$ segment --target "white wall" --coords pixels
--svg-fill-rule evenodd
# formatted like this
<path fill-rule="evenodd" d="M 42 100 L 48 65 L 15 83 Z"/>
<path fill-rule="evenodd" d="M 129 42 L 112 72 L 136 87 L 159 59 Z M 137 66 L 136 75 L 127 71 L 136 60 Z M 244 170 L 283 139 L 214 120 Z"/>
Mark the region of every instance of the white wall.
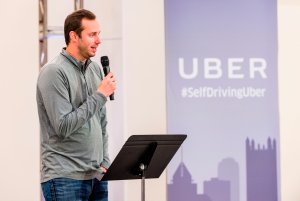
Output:
<path fill-rule="evenodd" d="M 39 190 L 39 133 L 37 113 L 37 109 L 35 101 L 35 92 L 39 61 L 38 56 L 38 0 L 28 0 L 24 1 L 18 0 L 14 0 L 6 1 L 0 0 L 0 13 L 1 25 L 0 40 L 1 74 L 0 91 L 1 95 L 0 102 L 1 109 L 0 124 L 1 135 L 0 146 L 0 200 L 25 200 L 36 201 L 40 199 Z"/>
<path fill-rule="evenodd" d="M 299 187 L 300 177 L 300 122 L 300 88 L 299 90 L 300 82 L 300 22 L 300 0 L 279 0 L 278 6 L 279 54 L 279 72 L 278 70 L 279 78 L 279 91 L 280 113 L 280 129 L 281 157 L 281 187 L 282 201 L 300 201 L 300 195 Z"/>
<path fill-rule="evenodd" d="M 95 13 L 104 21 L 103 30 L 109 30 L 104 36 L 102 53 L 111 56 L 112 63 L 111 67 L 117 72 L 119 87 L 116 93 L 117 101 L 109 104 L 110 126 L 113 149 L 111 151 L 114 156 L 128 136 L 135 134 L 166 133 L 166 110 L 165 85 L 163 0 L 153 1 L 123 0 L 106 1 L 102 0 L 99 13 Z M 2 19 L 0 36 L 1 74 L 1 96 L 0 100 L 1 110 L 0 124 L 1 128 L 0 159 L 0 170 L 1 174 L 0 187 L 0 200 L 25 200 L 36 201 L 40 200 L 39 169 L 39 130 L 35 100 L 35 86 L 38 73 L 38 0 L 12 0 L 8 1 L 0 0 L 0 18 Z M 299 146 L 300 142 L 300 95 L 298 87 L 300 83 L 298 76 L 300 72 L 300 0 L 278 0 L 279 41 L 279 86 L 281 145 L 281 185 L 282 201 L 300 201 L 300 193 L 298 189 L 300 178 L 300 150 Z M 131 201 L 140 200 L 140 183 L 136 181 L 113 183 L 113 194 L 110 201 Z M 165 173 L 160 179 L 146 181 L 146 200 L 166 201 Z M 95 6 L 92 0 L 86 0 L 87 4 L 92 10 Z"/>
<path fill-rule="evenodd" d="M 125 114 L 125 133 L 126 139 L 129 135 L 136 134 L 166 134 L 166 99 L 164 47 L 164 15 L 163 11 L 164 0 L 123 0 L 123 56 L 124 78 Z M 166 176 L 164 173 L 160 178 L 146 181 L 146 200 L 162 201 L 166 200 Z M 140 181 L 127 181 L 125 189 L 125 201 L 134 201 L 141 200 L 140 195 Z"/>

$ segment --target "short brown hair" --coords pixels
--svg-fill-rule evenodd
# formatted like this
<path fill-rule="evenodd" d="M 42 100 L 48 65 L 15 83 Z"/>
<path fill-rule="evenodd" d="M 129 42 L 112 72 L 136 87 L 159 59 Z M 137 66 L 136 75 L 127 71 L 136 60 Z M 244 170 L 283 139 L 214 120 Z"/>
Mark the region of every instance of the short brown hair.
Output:
<path fill-rule="evenodd" d="M 82 24 L 82 22 L 81 24 L 83 18 L 88 18 L 86 19 L 92 20 L 96 19 L 96 18 L 95 14 L 88 10 L 82 9 L 75 11 L 66 17 L 68 18 L 65 19 L 64 28 L 64 33 L 66 45 L 68 45 L 70 41 L 70 37 L 69 34 L 72 30 L 73 31 L 80 37 L 81 37 L 81 33 L 83 29 Z"/>

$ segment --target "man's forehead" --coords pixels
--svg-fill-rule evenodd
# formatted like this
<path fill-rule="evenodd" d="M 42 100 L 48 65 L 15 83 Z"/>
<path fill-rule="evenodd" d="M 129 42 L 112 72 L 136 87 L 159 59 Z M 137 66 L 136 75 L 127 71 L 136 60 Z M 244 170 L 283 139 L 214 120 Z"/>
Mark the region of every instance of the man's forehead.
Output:
<path fill-rule="evenodd" d="M 100 26 L 99 22 L 95 19 L 92 20 L 84 18 L 82 20 L 82 24 L 83 30 L 87 30 L 99 32 L 100 30 Z"/>

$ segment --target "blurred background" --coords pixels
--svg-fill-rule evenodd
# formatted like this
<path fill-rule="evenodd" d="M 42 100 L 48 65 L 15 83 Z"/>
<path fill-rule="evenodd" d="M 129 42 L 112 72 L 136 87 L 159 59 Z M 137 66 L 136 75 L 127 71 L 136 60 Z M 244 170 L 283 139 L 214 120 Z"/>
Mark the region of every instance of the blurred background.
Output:
<path fill-rule="evenodd" d="M 0 35 L 1 77 L 0 104 L 2 108 L 0 123 L 1 127 L 0 160 L 0 200 L 12 201 L 16 200 L 41 201 L 39 177 L 39 128 L 37 110 L 35 98 L 36 82 L 39 71 L 40 65 L 54 57 L 65 46 L 62 27 L 65 17 L 71 12 L 81 6 L 92 11 L 96 14 L 101 26 L 102 43 L 94 60 L 100 64 L 99 58 L 104 55 L 108 55 L 110 59 L 110 66 L 116 75 L 118 83 L 118 89 L 115 95 L 116 100 L 108 103 L 108 110 L 110 141 L 110 153 L 112 160 L 128 137 L 133 134 L 167 134 L 166 109 L 165 39 L 164 24 L 164 0 L 153 1 L 123 0 L 98 1 L 92 0 L 76 1 L 70 0 L 12 0 L 8 1 L 0 0 L 0 10 L 1 28 Z M 277 4 L 278 38 L 278 68 L 280 131 L 280 165 L 281 201 L 300 201 L 300 193 L 298 189 L 300 178 L 300 147 L 300 91 L 298 87 L 300 83 L 300 0 L 278 0 Z M 140 200 L 140 181 L 115 181 L 110 183 L 110 201 L 133 201 Z M 166 187 L 166 172 L 160 178 L 146 181 L 146 200 L 167 201 Z"/>

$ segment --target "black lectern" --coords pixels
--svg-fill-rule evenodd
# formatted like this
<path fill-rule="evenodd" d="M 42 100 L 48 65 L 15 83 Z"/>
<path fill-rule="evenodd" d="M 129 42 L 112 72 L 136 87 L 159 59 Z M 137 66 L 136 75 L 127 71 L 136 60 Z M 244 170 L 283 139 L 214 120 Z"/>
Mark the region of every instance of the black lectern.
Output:
<path fill-rule="evenodd" d="M 183 142 L 186 139 L 187 135 L 133 135 L 129 137 L 112 163 L 107 172 L 103 177 L 102 180 L 122 180 L 137 179 L 141 179 L 141 195 L 142 201 L 145 201 L 145 178 L 159 178 L 162 173 Z"/>

